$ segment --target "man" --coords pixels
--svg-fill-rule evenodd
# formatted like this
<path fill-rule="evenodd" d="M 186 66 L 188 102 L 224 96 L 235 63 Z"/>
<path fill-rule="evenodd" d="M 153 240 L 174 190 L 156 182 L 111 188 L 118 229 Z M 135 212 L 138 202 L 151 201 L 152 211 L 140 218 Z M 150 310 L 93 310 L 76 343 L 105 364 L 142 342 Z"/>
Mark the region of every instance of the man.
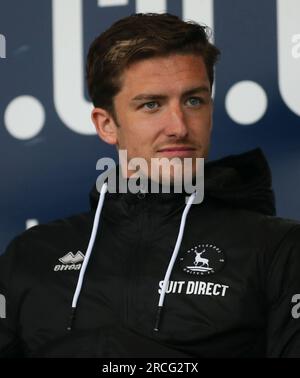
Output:
<path fill-rule="evenodd" d="M 0 323 L 0 356 L 129 357 L 300 357 L 300 321 L 295 310 L 295 297 L 300 291 L 300 228 L 297 222 L 275 217 L 274 202 L 269 168 L 260 149 L 237 156 L 231 156 L 205 165 L 205 195 L 203 203 L 193 203 L 193 193 L 186 202 L 187 193 L 120 193 L 111 193 L 106 182 L 101 187 L 101 193 L 94 189 L 91 195 L 92 211 L 32 228 L 14 240 L 0 259 L 0 292 L 6 296 L 7 316 Z M 208 40 L 203 27 L 168 14 L 136 14 L 117 22 L 93 42 L 88 55 L 87 74 L 89 90 L 94 106 L 92 118 L 100 138 L 128 153 L 128 160 L 136 157 L 145 159 L 150 167 L 154 158 L 205 158 L 208 154 L 212 124 L 212 98 L 213 71 L 219 52 Z M 121 164 L 122 175 L 129 181 L 133 173 Z M 193 179 L 198 173 L 194 163 L 192 167 Z M 148 169 L 145 174 L 150 183 L 153 179 Z M 171 180 L 175 186 L 175 179 L 171 170 Z"/>

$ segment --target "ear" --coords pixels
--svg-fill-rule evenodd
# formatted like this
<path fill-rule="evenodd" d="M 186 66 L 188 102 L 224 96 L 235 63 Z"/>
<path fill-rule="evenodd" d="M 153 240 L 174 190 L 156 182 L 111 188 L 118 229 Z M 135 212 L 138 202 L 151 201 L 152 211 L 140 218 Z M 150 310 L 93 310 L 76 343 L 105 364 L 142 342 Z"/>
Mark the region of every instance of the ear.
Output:
<path fill-rule="evenodd" d="M 100 138 L 105 142 L 109 144 L 113 144 L 113 145 L 117 144 L 117 126 L 109 112 L 102 108 L 96 108 L 98 107 L 94 108 L 91 114 L 92 121 L 94 124 L 97 132 Z"/>

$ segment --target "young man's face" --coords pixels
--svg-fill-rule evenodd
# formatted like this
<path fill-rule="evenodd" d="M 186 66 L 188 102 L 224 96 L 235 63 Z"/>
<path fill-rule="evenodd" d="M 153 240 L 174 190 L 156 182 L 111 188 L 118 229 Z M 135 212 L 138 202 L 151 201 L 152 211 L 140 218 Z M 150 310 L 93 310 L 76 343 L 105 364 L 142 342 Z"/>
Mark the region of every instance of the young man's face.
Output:
<path fill-rule="evenodd" d="M 137 157 L 145 158 L 150 168 L 151 158 L 169 158 L 177 157 L 181 159 L 189 157 L 194 159 L 208 156 L 210 137 L 212 126 L 212 103 L 210 85 L 205 65 L 202 57 L 195 55 L 174 55 L 167 57 L 159 57 L 142 60 L 131 65 L 122 75 L 122 88 L 113 100 L 119 126 L 115 128 L 115 143 L 118 149 L 127 150 L 128 160 Z M 195 163 L 192 170 L 196 170 Z"/>

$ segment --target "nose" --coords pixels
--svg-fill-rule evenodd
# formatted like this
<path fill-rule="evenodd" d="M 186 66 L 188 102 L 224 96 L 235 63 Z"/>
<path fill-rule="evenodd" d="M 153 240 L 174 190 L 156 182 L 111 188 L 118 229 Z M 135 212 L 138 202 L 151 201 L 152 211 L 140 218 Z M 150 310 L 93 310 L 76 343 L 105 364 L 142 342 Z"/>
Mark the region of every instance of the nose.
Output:
<path fill-rule="evenodd" d="M 167 127 L 166 125 L 165 131 L 166 135 L 170 137 L 183 138 L 187 135 L 188 131 L 187 124 L 185 120 L 184 112 L 182 110 L 180 105 L 178 104 L 174 104 L 176 105 L 171 106 L 169 110 L 168 117 L 166 121 Z"/>

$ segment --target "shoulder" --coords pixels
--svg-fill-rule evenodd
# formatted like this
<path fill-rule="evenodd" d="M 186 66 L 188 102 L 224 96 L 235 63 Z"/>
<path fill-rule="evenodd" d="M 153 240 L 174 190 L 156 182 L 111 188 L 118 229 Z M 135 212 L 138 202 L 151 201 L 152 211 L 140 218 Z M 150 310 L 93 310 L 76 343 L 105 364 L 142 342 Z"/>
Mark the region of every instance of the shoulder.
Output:
<path fill-rule="evenodd" d="M 300 222 L 296 220 L 275 216 L 263 214 L 258 212 L 239 208 L 231 206 L 225 206 L 222 204 L 210 203 L 209 205 L 201 209 L 201 205 L 197 206 L 199 210 L 195 212 L 195 216 L 205 220 L 205 223 L 209 229 L 214 229 L 216 234 L 222 236 L 230 244 L 238 245 L 250 251 L 260 253 L 265 251 L 269 254 L 277 249 L 282 242 L 299 243 L 300 239 Z"/>
<path fill-rule="evenodd" d="M 247 244 L 251 245 L 258 262 L 263 266 L 268 269 L 278 264 L 282 266 L 294 264 L 300 268 L 300 222 L 296 220 L 292 219 L 275 216 L 270 216 L 249 211 L 241 211 L 237 216 L 238 223 L 236 225 L 236 229 L 241 238 L 245 240 Z"/>
<path fill-rule="evenodd" d="M 273 240 L 277 240 L 283 237 L 292 230 L 296 232 L 300 230 L 300 222 L 297 220 L 276 216 L 268 215 L 254 211 L 230 207 L 219 210 L 221 215 L 222 213 L 224 220 L 228 222 L 229 225 L 234 225 L 236 229 L 243 233 L 251 233 L 253 236 L 256 235 L 256 237 L 269 238 Z"/>

